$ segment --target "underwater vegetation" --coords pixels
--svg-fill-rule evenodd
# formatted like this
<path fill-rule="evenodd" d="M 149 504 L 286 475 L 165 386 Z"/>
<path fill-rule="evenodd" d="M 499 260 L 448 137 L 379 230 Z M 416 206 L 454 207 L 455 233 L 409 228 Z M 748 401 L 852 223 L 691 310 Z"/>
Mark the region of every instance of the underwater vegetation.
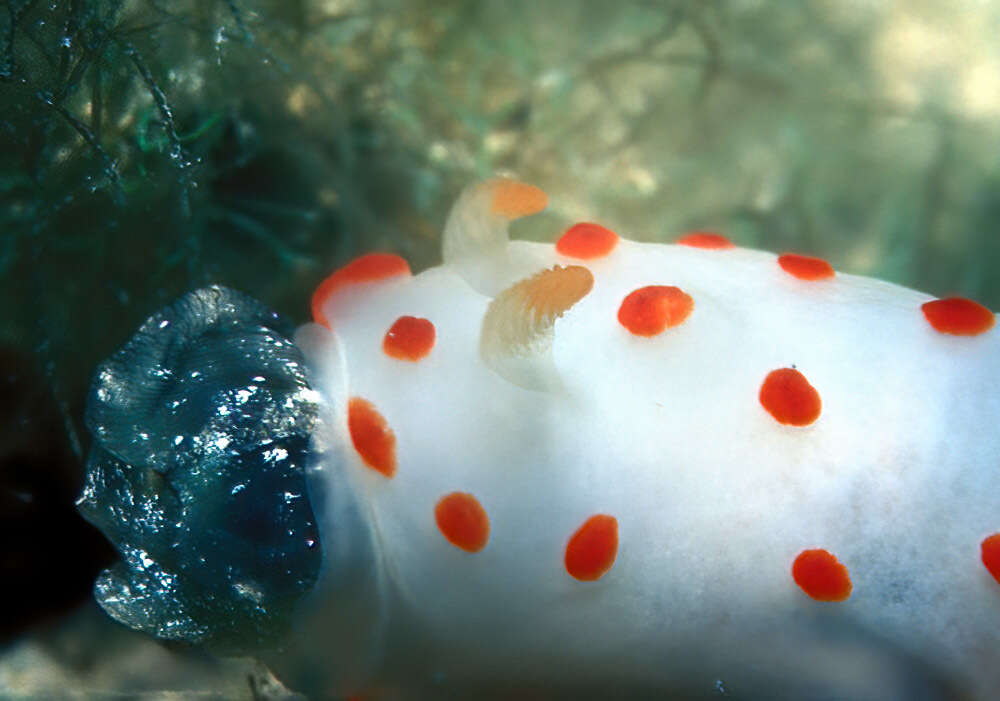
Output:
<path fill-rule="evenodd" d="M 219 282 L 252 291 L 287 312 L 297 312 L 305 291 L 326 271 L 323 261 L 353 254 L 359 237 L 342 235 L 347 220 L 382 241 L 402 230 L 393 201 L 409 188 L 422 163 L 372 119 L 360 93 L 377 75 L 361 66 L 328 67 L 329 49 L 310 58 L 306 33 L 323 32 L 318 47 L 362 42 L 371 30 L 342 30 L 357 21 L 353 13 L 324 12 L 301 3 L 276 2 L 268 7 L 229 2 L 209 3 L 87 2 L 10 2 L 0 13 L 3 58 L 0 64 L 0 292 L 7 305 L 0 323 L 0 340 L 43 377 L 41 393 L 53 404 L 62 443 L 66 493 L 79 492 L 88 440 L 82 421 L 87 382 L 109 343 L 120 345 L 150 310 L 202 285 Z M 87 537 L 93 562 L 80 569 L 79 584 L 66 586 L 81 597 L 109 552 L 99 538 L 72 515 L 72 496 L 58 505 Z M 4 489 L 20 490 L 19 466 L 4 470 Z M 44 572 L 10 558 L 10 577 L 24 582 L 23 571 Z M 26 552 L 42 531 L 19 528 Z M 39 596 L 38 613 L 45 613 L 53 601 Z M 335 84 L 318 80 L 321 69 L 327 77 L 342 74 Z M 16 632 L 15 621 L 3 621 L 5 636 Z M 373 70 L 379 71 L 377 52 L 367 52 Z M 42 489 L 35 503 L 57 498 Z"/>
<path fill-rule="evenodd" d="M 332 268 L 369 249 L 404 255 L 416 272 L 440 261 L 439 237 L 448 206 L 464 184 L 506 170 L 545 187 L 558 207 L 524 224 L 516 235 L 550 243 L 575 220 L 598 220 L 640 241 L 666 241 L 691 228 L 720 230 L 740 245 L 823 255 L 840 271 L 868 274 L 940 295 L 957 293 L 1000 307 L 1000 235 L 1000 117 L 997 50 L 992 41 L 1000 12 L 996 3 L 958 2 L 869 3 L 716 1 L 483 3 L 388 0 L 177 0 L 8 0 L 0 10 L 0 339 L 12 417 L 0 433 L 0 497 L 6 531 L 0 575 L 23 606 L 1 623 L 3 638 L 16 644 L 28 626 L 89 597 L 90 582 L 115 556 L 109 545 L 74 512 L 92 442 L 85 423 L 86 391 L 96 369 L 151 314 L 194 290 L 215 284 L 249 293 L 295 325 L 307 319 L 309 294 Z M 58 559 L 37 544 L 55 541 L 64 545 Z"/>

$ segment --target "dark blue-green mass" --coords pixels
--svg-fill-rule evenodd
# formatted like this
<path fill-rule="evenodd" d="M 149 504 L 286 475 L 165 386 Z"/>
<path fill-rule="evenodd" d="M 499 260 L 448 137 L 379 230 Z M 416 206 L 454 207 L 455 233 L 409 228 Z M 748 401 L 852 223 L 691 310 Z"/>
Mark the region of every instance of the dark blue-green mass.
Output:
<path fill-rule="evenodd" d="M 251 297 L 214 285 L 192 292 L 148 319 L 127 344 L 97 368 L 88 398 L 85 421 L 94 438 L 79 508 L 84 517 L 100 529 L 120 553 L 122 559 L 97 577 L 94 595 L 107 613 L 126 626 L 165 639 L 204 644 L 230 651 L 248 650 L 278 642 L 298 601 L 314 587 L 321 563 L 320 538 L 305 484 L 304 469 L 309 456 L 309 437 L 318 413 L 314 394 L 307 383 L 303 358 L 290 338 L 290 326 Z"/>

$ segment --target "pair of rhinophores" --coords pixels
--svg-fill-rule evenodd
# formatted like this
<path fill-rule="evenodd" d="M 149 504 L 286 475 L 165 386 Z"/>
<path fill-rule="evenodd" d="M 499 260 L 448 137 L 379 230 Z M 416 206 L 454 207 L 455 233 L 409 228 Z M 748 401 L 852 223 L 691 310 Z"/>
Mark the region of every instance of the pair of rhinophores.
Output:
<path fill-rule="evenodd" d="M 508 240 L 508 222 L 546 207 L 542 190 L 497 178 L 466 189 L 448 219 L 443 236 L 443 264 L 413 276 L 405 260 L 386 252 L 364 255 L 323 280 L 312 299 L 313 320 L 296 331 L 252 298 L 218 286 L 195 291 L 153 316 L 96 373 L 86 416 L 95 440 L 80 508 L 117 546 L 123 559 L 100 576 L 94 591 L 103 608 L 118 621 L 161 638 L 203 644 L 221 652 L 261 654 L 290 686 L 322 698 L 354 694 L 391 698 L 514 689 L 579 696 L 583 691 L 809 698 L 990 698 L 1000 682 L 1000 341 L 991 311 L 967 298 L 938 299 L 885 282 L 837 273 L 822 259 L 741 249 L 716 233 L 692 232 L 671 245 L 634 243 L 595 223 L 576 224 L 551 245 Z"/>

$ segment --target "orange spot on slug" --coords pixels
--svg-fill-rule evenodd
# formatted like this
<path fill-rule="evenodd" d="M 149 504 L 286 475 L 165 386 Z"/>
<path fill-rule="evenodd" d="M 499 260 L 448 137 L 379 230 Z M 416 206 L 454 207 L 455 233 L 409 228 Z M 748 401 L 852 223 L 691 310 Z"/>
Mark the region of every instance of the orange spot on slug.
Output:
<path fill-rule="evenodd" d="M 796 558 L 792 567 L 792 575 L 797 585 L 810 597 L 819 601 L 843 601 L 849 598 L 853 588 L 847 568 L 837 560 L 835 556 L 823 549 L 812 549 L 801 552 Z"/>
<path fill-rule="evenodd" d="M 580 259 L 592 259 L 606 256 L 614 249 L 619 240 L 618 234 L 598 224 L 585 222 L 576 224 L 569 228 L 556 243 L 556 251 L 563 255 Z"/>
<path fill-rule="evenodd" d="M 494 214 L 500 215 L 508 219 L 515 219 L 542 211 L 548 205 L 548 197 L 544 191 L 535 186 L 508 179 L 499 179 L 491 183 L 493 191 L 491 209 Z"/>
<path fill-rule="evenodd" d="M 567 572 L 576 579 L 583 581 L 594 581 L 600 578 L 610 570 L 616 559 L 618 547 L 618 525 L 615 517 L 599 514 L 590 517 L 584 523 L 572 536 L 566 546 L 564 562 Z"/>
<path fill-rule="evenodd" d="M 735 247 L 733 243 L 723 235 L 714 232 L 696 231 L 687 234 L 678 239 L 676 243 L 682 245 L 705 249 L 726 249 Z"/>
<path fill-rule="evenodd" d="M 995 315 L 986 307 L 972 300 L 957 297 L 929 301 L 921 306 L 923 314 L 932 327 L 940 333 L 955 335 L 973 336 L 986 332 L 995 325 Z"/>
<path fill-rule="evenodd" d="M 321 310 L 338 290 L 348 285 L 375 281 L 390 277 L 410 274 L 410 269 L 406 260 L 394 254 L 380 253 L 372 253 L 358 257 L 333 273 L 321 282 L 312 296 L 311 305 L 312 316 L 315 322 L 331 328 L 329 321 Z"/>
<path fill-rule="evenodd" d="M 815 281 L 834 277 L 835 272 L 831 265 L 823 259 L 795 254 L 784 254 L 778 257 L 778 264 L 787 272 L 798 279 L 809 281 Z"/>
<path fill-rule="evenodd" d="M 647 286 L 636 290 L 625 297 L 618 311 L 618 321 L 634 335 L 645 336 L 655 336 L 667 328 L 676 326 L 684 322 L 692 312 L 694 305 L 692 298 L 677 287 L 669 286 Z"/>
<path fill-rule="evenodd" d="M 419 361 L 430 353 L 435 343 L 436 333 L 433 323 L 426 319 L 409 316 L 401 316 L 395 321 L 386 334 L 383 341 L 383 350 L 388 356 L 398 359 L 413 362 Z"/>
<path fill-rule="evenodd" d="M 371 402 L 359 397 L 354 397 L 349 400 L 348 409 L 348 426 L 353 445 L 366 465 L 389 478 L 393 477 L 396 471 L 395 436 L 384 417 L 379 413 Z"/>
<path fill-rule="evenodd" d="M 799 426 L 805 426 L 814 422 L 820 416 L 822 405 L 820 395 L 801 373 L 791 367 L 771 371 L 765 379 L 760 389 L 759 400 L 763 407 L 781 424 Z"/>
<path fill-rule="evenodd" d="M 478 552 L 485 547 L 489 539 L 490 525 L 486 511 L 475 497 L 468 493 L 454 492 L 440 499 L 435 508 L 435 518 L 438 528 L 449 543 L 468 552 Z"/>
<path fill-rule="evenodd" d="M 984 565 L 993 578 L 1000 584 L 1000 533 L 996 533 L 984 539 L 981 545 L 981 558 Z"/>

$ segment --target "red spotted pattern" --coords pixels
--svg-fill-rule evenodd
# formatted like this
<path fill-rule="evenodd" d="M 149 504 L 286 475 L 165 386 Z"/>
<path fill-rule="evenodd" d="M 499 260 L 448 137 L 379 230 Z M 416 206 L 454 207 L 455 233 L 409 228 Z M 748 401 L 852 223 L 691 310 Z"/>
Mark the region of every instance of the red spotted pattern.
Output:
<path fill-rule="evenodd" d="M 416 362 L 426 357 L 431 351 L 436 341 L 436 331 L 432 322 L 426 319 L 410 316 L 402 316 L 396 320 L 387 332 L 383 340 L 383 350 L 385 354 L 393 358 L 412 362 Z"/>
<path fill-rule="evenodd" d="M 588 518 L 572 536 L 566 546 L 564 561 L 566 571 L 574 578 L 581 581 L 596 581 L 606 574 L 614 564 L 618 549 L 618 522 L 612 515 L 598 514 Z"/>
<path fill-rule="evenodd" d="M 677 240 L 677 244 L 704 249 L 728 249 L 736 247 L 729 239 L 722 235 L 714 232 L 700 231 L 697 231 L 686 234 Z"/>
<path fill-rule="evenodd" d="M 406 260 L 397 255 L 384 253 L 371 253 L 357 258 L 336 271 L 322 281 L 313 294 L 311 302 L 312 315 L 315 322 L 331 329 L 330 320 L 324 315 L 323 308 L 327 303 L 340 290 L 349 285 L 374 281 L 402 275 L 410 275 L 410 269 Z"/>
<path fill-rule="evenodd" d="M 981 559 L 983 564 L 992 577 L 1000 584 L 1000 533 L 996 533 L 984 539 L 981 544 Z"/>
<path fill-rule="evenodd" d="M 820 258 L 806 256 L 795 254 L 784 254 L 778 257 L 778 263 L 782 269 L 796 278 L 807 281 L 816 281 L 833 278 L 835 274 L 833 267 L 826 261 Z"/>
<path fill-rule="evenodd" d="M 637 289 L 628 295 L 621 304 L 618 313 L 618 321 L 632 334 L 640 336 L 656 336 L 668 328 L 682 324 L 690 315 L 694 307 L 694 302 L 690 296 L 678 288 L 671 286 L 654 285 Z"/>
<path fill-rule="evenodd" d="M 487 513 L 478 500 L 470 493 L 454 492 L 440 499 L 435 508 L 435 519 L 440 532 L 450 544 L 473 554 L 483 549 L 489 540 L 490 524 Z"/>
<path fill-rule="evenodd" d="M 584 260 L 596 259 L 609 255 L 617 245 L 619 238 L 616 233 L 598 224 L 585 222 L 576 224 L 569 228 L 556 243 L 556 249 L 559 254 L 566 256 Z"/>
<path fill-rule="evenodd" d="M 695 306 L 691 297 L 675 286 L 653 285 L 637 289 L 624 298 L 618 312 L 618 321 L 635 336 L 654 336 L 687 320 Z M 619 546 L 618 521 L 611 515 L 599 514 L 589 517 L 571 536 L 565 547 L 564 563 L 567 574 L 580 581 L 597 581 L 614 566 Z M 779 424 L 807 427 L 818 419 L 822 410 L 821 396 L 802 373 L 792 367 L 770 371 L 760 388 L 759 402 Z M 397 468 L 395 434 L 372 403 L 360 397 L 352 397 L 348 405 L 348 429 L 355 449 L 368 467 L 391 479 Z M 435 521 L 443 537 L 454 546 L 470 553 L 480 552 L 488 544 L 491 526 L 485 509 L 474 495 L 455 491 L 439 499 L 434 510 Z M 848 600 L 853 588 L 847 567 L 826 549 L 811 549 L 800 552 L 791 566 L 792 578 L 805 594 L 817 601 L 836 602 Z M 348 285 L 411 274 L 407 261 L 393 254 L 375 253 L 359 257 L 322 281 L 312 298 L 312 315 L 317 323 L 331 326 L 322 309 L 338 290 Z M 984 333 L 995 326 L 995 315 L 986 307 L 969 299 L 954 297 L 927 302 L 920 307 L 930 327 L 943 334 L 970 336 Z M 437 340 L 434 324 L 426 319 L 403 315 L 395 321 L 383 338 L 383 351 L 392 358 L 415 362 L 427 357 Z M 560 255 L 586 260 L 608 256 L 620 241 L 616 233 L 595 223 L 583 222 L 570 227 L 555 244 Z M 502 181 L 494 188 L 492 212 L 513 218 L 540 210 L 548 202 L 542 190 L 519 183 Z M 815 281 L 833 278 L 836 272 L 825 259 L 785 253 L 777 259 L 781 269 L 800 280 Z M 727 238 L 714 232 L 696 231 L 682 236 L 676 243 L 703 249 L 726 249 L 735 247 Z M 981 560 L 988 573 L 1000 585 L 1000 531 L 981 541 Z"/>
<path fill-rule="evenodd" d="M 995 315 L 986 307 L 972 300 L 959 297 L 953 297 L 928 302 L 922 305 L 921 309 L 928 323 L 938 332 L 951 335 L 972 336 L 982 334 L 994 327 L 995 321 Z"/>
<path fill-rule="evenodd" d="M 820 416 L 822 405 L 819 393 L 797 369 L 783 368 L 769 372 L 760 389 L 759 401 L 775 420 L 784 425 L 805 426 L 813 423 Z"/>
<path fill-rule="evenodd" d="M 348 428 L 354 447 L 366 465 L 388 478 L 392 478 L 397 470 L 395 436 L 388 423 L 371 402 L 359 397 L 352 397 L 348 404 Z"/>
<path fill-rule="evenodd" d="M 847 568 L 831 553 L 823 549 L 812 549 L 801 552 L 796 558 L 792 567 L 792 574 L 795 582 L 807 595 L 816 600 L 834 602 L 843 601 L 849 598 L 853 588 Z"/>

